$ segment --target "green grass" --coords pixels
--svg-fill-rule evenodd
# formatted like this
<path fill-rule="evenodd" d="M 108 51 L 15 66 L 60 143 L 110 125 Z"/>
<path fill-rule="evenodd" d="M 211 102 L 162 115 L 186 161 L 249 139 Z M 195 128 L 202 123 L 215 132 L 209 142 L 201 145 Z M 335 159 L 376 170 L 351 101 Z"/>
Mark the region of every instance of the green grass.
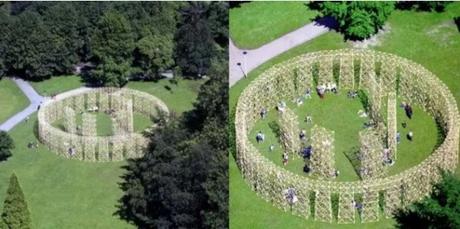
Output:
<path fill-rule="evenodd" d="M 304 120 L 307 114 L 312 116 L 313 123 L 334 131 L 335 161 L 336 168 L 340 171 L 340 176 L 336 179 L 339 181 L 355 181 L 360 179 L 357 173 L 359 166 L 356 162 L 356 151 L 360 148 L 359 139 L 359 133 L 363 128 L 364 123 L 369 120 L 366 118 L 360 118 L 357 114 L 358 111 L 364 109 L 359 99 L 352 100 L 346 97 L 346 93 L 342 92 L 337 95 L 329 94 L 322 100 L 315 94 L 312 98 L 307 100 L 299 107 L 291 102 L 287 102 L 288 106 L 297 114 L 300 128 L 306 130 L 307 136 L 311 136 L 311 130 L 312 124 L 307 124 Z M 436 124 L 432 117 L 414 104 L 413 109 L 415 114 L 410 121 L 406 116 L 403 109 L 397 109 L 398 125 L 398 129 L 401 133 L 401 144 L 398 145 L 398 159 L 394 165 L 388 168 L 388 174 L 390 175 L 398 173 L 419 163 L 429 155 L 435 147 L 437 139 L 437 129 Z M 248 136 L 251 141 L 262 154 L 278 165 L 290 171 L 303 176 L 316 177 L 307 174 L 302 171 L 304 164 L 303 158 L 290 157 L 289 163 L 285 166 L 282 165 L 282 146 L 273 128 L 279 118 L 276 110 L 272 109 L 269 113 L 267 118 L 258 121 Z M 255 138 L 258 131 L 262 131 L 267 139 L 262 143 L 257 144 Z M 412 142 L 408 141 L 405 137 L 408 131 L 413 131 L 415 138 Z M 271 153 L 268 149 L 271 144 L 275 145 L 275 149 Z M 401 122 L 405 122 L 409 125 L 405 128 L 402 128 Z M 354 165 L 351 160 L 356 163 Z"/>
<path fill-rule="evenodd" d="M 23 122 L 14 128 L 10 133 L 16 145 L 12 156 L 6 161 L 0 163 L 0 209 L 2 209 L 3 201 L 11 173 L 15 172 L 23 189 L 31 213 L 33 228 L 135 228 L 113 214 L 117 209 L 117 200 L 121 197 L 122 193 L 117 183 L 121 182 L 120 176 L 125 172 L 121 167 L 127 162 L 92 163 L 65 159 L 48 150 L 46 146 L 39 144 L 39 149 L 27 149 L 28 142 L 39 142 L 34 134 L 34 126 L 36 122 L 36 114 L 32 114 L 29 122 Z M 181 113 L 192 108 L 200 86 L 205 81 L 179 80 L 178 85 L 170 83 L 167 79 L 156 82 L 131 82 L 127 86 L 131 88 L 141 90 L 154 95 L 163 100 L 171 110 Z M 81 86 L 75 83 L 76 77 L 71 77 L 75 82 L 62 87 L 60 78 L 56 78 L 33 85 L 37 87 L 47 88 L 47 93 L 55 93 Z M 97 114 L 98 135 L 106 135 L 112 132 L 110 117 L 104 114 Z M 152 123 L 149 118 L 139 114 L 134 114 L 134 125 L 135 131 L 141 131 Z"/>
<path fill-rule="evenodd" d="M 459 56 L 460 50 L 460 37 L 457 29 L 451 19 L 456 15 L 460 15 L 460 3 L 451 3 L 444 13 L 430 13 L 403 11 L 395 11 L 390 17 L 388 22 L 391 28 L 390 32 L 383 36 L 380 46 L 375 49 L 396 54 L 419 63 L 434 73 L 447 85 L 460 105 L 460 60 Z M 244 182 L 232 156 L 230 162 L 230 228 L 356 228 L 358 225 L 325 224 L 303 219 L 281 211 L 274 207 L 257 196 Z M 320 50 L 350 47 L 349 43 L 344 42 L 343 36 L 334 32 L 330 32 L 278 56 L 249 73 L 248 77 L 241 80 L 230 89 L 230 106 L 233 112 L 238 97 L 243 89 L 255 78 L 266 69 L 275 64 L 304 53 Z M 359 224 L 360 228 L 391 228 L 394 220 L 384 220 L 376 223 Z M 404 154 L 399 154 L 397 159 L 402 161 L 407 159 Z M 456 172 L 460 177 L 460 167 Z M 398 116 L 402 115 L 398 111 Z"/>
<path fill-rule="evenodd" d="M 68 75 L 70 76 L 63 76 L 53 77 L 47 80 L 42 81 L 38 82 L 30 82 L 31 84 L 38 93 L 43 96 L 51 96 L 54 94 L 62 93 L 63 92 L 74 89 L 75 89 L 85 85 L 84 84 L 81 80 L 81 76 L 72 75 Z"/>
<path fill-rule="evenodd" d="M 156 82 L 149 82 L 133 81 L 128 83 L 126 87 L 146 92 L 151 94 L 157 97 L 163 101 L 168 107 L 172 111 L 179 113 L 193 109 L 193 103 L 197 97 L 197 93 L 200 87 L 206 80 L 195 80 L 177 79 L 176 81 L 172 81 L 167 79 L 163 79 Z"/>
<path fill-rule="evenodd" d="M 230 35 L 236 46 L 240 48 L 252 49 L 257 48 L 263 45 L 312 21 L 312 20 L 318 13 L 309 9 L 304 2 L 257 2 L 243 3 L 240 7 L 230 9 Z"/>
<path fill-rule="evenodd" d="M 27 98 L 12 80 L 4 78 L 0 82 L 0 124 L 7 120 L 12 116 L 18 112 L 22 110 L 28 106 L 29 102 Z"/>
<path fill-rule="evenodd" d="M 102 112 L 95 113 L 96 117 L 97 135 L 100 136 L 109 136 L 113 135 L 113 124 L 111 116 Z M 133 127 L 134 125 L 134 132 L 140 133 L 144 130 L 149 127 L 153 124 L 149 117 L 145 117 L 147 116 L 136 113 L 135 112 L 133 116 L 134 120 Z M 53 126 L 62 129 L 60 130 L 65 130 L 63 124 L 64 120 L 60 119 L 53 123 Z M 82 114 L 76 114 L 76 125 L 81 127 L 83 122 L 82 118 Z"/>
<path fill-rule="evenodd" d="M 133 228 L 112 214 L 116 211 L 116 204 L 122 193 L 117 183 L 121 181 L 120 176 L 124 173 L 120 167 L 126 162 L 91 163 L 65 159 L 48 150 L 44 145 L 40 144 L 38 149 L 27 149 L 27 142 L 38 141 L 33 134 L 33 128 L 36 121 L 36 115 L 32 115 L 28 123 L 23 122 L 13 129 L 10 133 L 15 142 L 16 146 L 11 157 L 5 162 L 0 162 L 0 200 L 4 199 L 8 183 L 8 179 L 12 172 L 16 172 L 25 195 L 31 213 L 33 228 Z M 4 202 L 0 201 L 0 210 Z"/>

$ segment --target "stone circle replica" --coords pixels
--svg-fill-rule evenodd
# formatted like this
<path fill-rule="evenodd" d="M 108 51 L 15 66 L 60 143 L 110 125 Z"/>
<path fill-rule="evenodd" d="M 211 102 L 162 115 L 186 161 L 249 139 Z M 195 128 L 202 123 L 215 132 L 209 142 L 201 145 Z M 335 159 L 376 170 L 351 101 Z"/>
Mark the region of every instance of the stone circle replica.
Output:
<path fill-rule="evenodd" d="M 74 94 L 70 93 L 62 96 L 43 105 L 38 113 L 38 133 L 40 141 L 49 147 L 50 150 L 55 152 L 59 155 L 71 159 L 102 162 L 111 161 L 120 161 L 129 158 L 134 158 L 141 157 L 148 143 L 148 139 L 141 133 L 134 133 L 134 122 L 133 113 L 136 112 L 151 118 L 158 116 L 159 112 L 164 112 L 168 113 L 168 108 L 161 100 L 147 93 L 131 89 L 107 88 L 98 88 Z M 96 115 L 92 113 L 99 111 L 109 113 L 112 120 L 113 136 L 97 136 Z M 64 131 L 51 125 L 58 120 L 63 120 Z M 76 114 L 82 114 L 82 123 L 81 127 L 77 127 L 76 122 Z"/>
<path fill-rule="evenodd" d="M 237 163 L 245 179 L 257 194 L 277 207 L 296 215 L 324 222 L 332 222 L 336 217 L 338 223 L 356 223 L 359 215 L 362 222 L 371 222 L 380 220 L 380 211 L 382 207 L 386 217 L 391 217 L 394 211 L 422 198 L 430 193 L 433 184 L 441 179 L 441 170 L 454 171 L 457 165 L 459 140 L 459 115 L 455 100 L 447 87 L 432 73 L 417 63 L 391 54 L 368 50 L 343 49 L 339 50 L 314 52 L 299 56 L 273 66 L 264 72 L 241 93 L 236 109 L 235 119 L 237 154 Z M 321 177 L 318 180 L 300 176 L 277 165 L 259 152 L 250 140 L 248 135 L 260 117 L 259 112 L 267 107 L 274 107 L 279 101 L 286 100 L 290 101 L 304 95 L 308 87 L 315 93 L 313 74 L 317 74 L 318 85 L 335 82 L 339 90 L 352 90 L 363 89 L 369 94 L 370 108 L 370 117 L 375 124 L 373 128 L 361 131 L 359 135 L 361 161 L 361 168 L 365 168 L 367 172 L 361 180 L 346 182 L 335 181 L 328 177 L 335 165 L 331 160 L 331 153 L 334 149 L 334 132 L 318 126 L 312 128 L 312 144 L 315 154 L 320 151 L 320 157 L 311 159 Z M 397 161 L 396 140 L 396 109 L 397 104 L 396 87 L 399 81 L 399 96 L 410 103 L 419 105 L 439 123 L 445 135 L 442 144 L 420 163 L 398 174 L 385 177 L 381 176 L 381 153 L 385 145 L 390 150 L 392 159 Z M 281 136 L 285 152 L 291 154 L 299 149 L 298 143 L 291 138 L 297 138 L 298 130 L 291 111 L 287 110 L 281 113 Z M 286 195 L 286 190 L 295 190 L 296 201 L 289 201 Z M 338 213 L 333 211 L 332 198 L 338 196 Z M 386 124 L 380 114 L 384 102 L 387 110 Z M 334 66 L 339 69 L 338 83 L 333 76 Z M 356 201 L 362 204 L 359 211 L 355 207 Z M 376 67 L 380 65 L 380 74 L 377 78 Z M 359 77 L 355 77 L 355 72 L 359 67 Z"/>

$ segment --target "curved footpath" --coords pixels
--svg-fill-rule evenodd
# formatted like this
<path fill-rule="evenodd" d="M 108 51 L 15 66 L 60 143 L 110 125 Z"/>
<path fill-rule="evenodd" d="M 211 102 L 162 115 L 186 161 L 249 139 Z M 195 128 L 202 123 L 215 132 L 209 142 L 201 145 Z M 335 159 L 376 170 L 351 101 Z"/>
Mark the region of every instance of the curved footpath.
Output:
<path fill-rule="evenodd" d="M 18 86 L 25 95 L 26 95 L 30 102 L 29 106 L 23 110 L 17 113 L 6 121 L 0 125 L 0 130 L 9 131 L 32 114 L 37 111 L 38 105 L 43 105 L 52 100 L 50 97 L 44 97 L 38 94 L 32 86 L 28 82 L 18 78 L 11 78 Z M 80 93 L 86 91 L 91 90 L 91 88 L 85 87 L 81 87 L 76 89 L 58 94 L 55 98 L 65 97 Z"/>
<path fill-rule="evenodd" d="M 37 110 L 38 106 L 48 98 L 43 97 L 37 93 L 33 87 L 27 82 L 21 79 L 17 78 L 12 79 L 27 97 L 29 99 L 30 103 L 28 107 L 11 117 L 6 121 L 0 125 L 0 130 L 6 131 L 10 130 Z M 13 103 L 16 101 L 10 101 Z"/>
<path fill-rule="evenodd" d="M 237 48 L 231 39 L 229 39 L 229 73 L 230 75 L 229 82 L 231 88 L 234 84 L 248 73 L 262 64 L 276 56 L 323 34 L 329 31 L 331 27 L 333 27 L 335 23 L 333 19 L 327 17 L 306 25 L 260 47 L 256 49 L 246 50 Z"/>

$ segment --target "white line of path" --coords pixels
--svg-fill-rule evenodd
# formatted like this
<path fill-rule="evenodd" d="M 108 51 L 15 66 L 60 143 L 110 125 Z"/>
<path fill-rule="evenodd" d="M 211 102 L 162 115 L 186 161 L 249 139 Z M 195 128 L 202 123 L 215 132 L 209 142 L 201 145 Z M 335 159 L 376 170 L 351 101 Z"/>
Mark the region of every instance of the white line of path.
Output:
<path fill-rule="evenodd" d="M 229 41 L 229 71 L 230 77 L 229 82 L 231 88 L 234 84 L 248 73 L 262 64 L 276 56 L 284 52 L 321 35 L 329 31 L 331 25 L 333 25 L 333 19 L 329 18 L 322 18 L 321 23 L 313 22 L 287 34 L 256 49 L 248 50 L 240 49 L 236 47 L 231 39 Z"/>

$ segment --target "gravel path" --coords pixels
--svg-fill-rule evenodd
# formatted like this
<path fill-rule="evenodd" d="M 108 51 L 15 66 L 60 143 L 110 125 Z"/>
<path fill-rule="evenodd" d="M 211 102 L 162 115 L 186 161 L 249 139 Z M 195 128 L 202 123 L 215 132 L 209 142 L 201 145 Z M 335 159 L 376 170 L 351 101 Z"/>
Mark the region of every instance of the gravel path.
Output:
<path fill-rule="evenodd" d="M 246 74 L 272 58 L 275 57 L 284 52 L 319 36 L 329 31 L 331 27 L 333 27 L 335 23 L 332 18 L 323 18 L 315 22 L 313 22 L 287 34 L 256 49 L 248 50 L 240 49 L 236 47 L 231 39 L 229 41 L 229 52 L 230 56 L 229 63 L 229 71 L 230 77 L 229 81 L 230 87 L 232 86 Z"/>

